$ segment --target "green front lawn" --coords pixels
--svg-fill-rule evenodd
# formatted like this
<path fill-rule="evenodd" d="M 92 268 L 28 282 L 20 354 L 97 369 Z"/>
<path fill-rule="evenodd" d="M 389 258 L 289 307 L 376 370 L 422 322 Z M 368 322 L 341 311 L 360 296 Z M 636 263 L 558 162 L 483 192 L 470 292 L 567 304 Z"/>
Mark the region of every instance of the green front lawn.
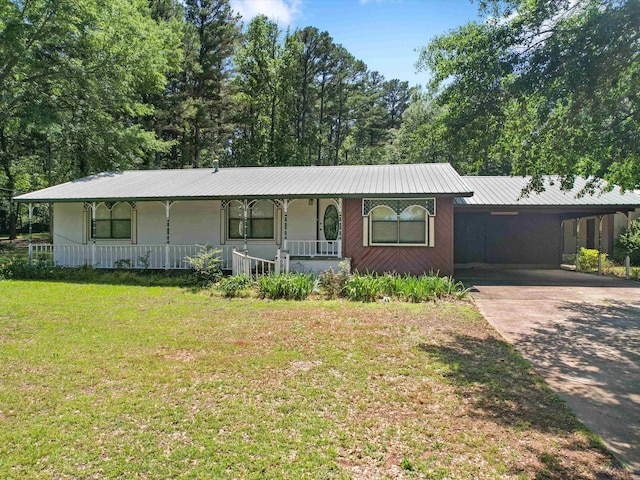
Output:
<path fill-rule="evenodd" d="M 518 354 L 495 333 L 470 303 L 403 304 L 394 302 L 365 305 L 341 301 L 274 302 L 251 299 L 226 300 L 214 294 L 169 287 L 146 287 L 16 281 L 0 281 L 0 478 L 181 478 L 474 478 L 592 478 L 611 462 L 608 455 Z"/>

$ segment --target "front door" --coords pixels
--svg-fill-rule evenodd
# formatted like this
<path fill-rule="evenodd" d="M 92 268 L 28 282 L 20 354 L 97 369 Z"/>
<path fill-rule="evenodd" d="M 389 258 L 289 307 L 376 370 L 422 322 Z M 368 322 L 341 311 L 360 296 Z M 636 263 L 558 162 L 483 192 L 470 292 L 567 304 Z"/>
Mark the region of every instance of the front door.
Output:
<path fill-rule="evenodd" d="M 336 255 L 338 251 L 337 247 L 339 226 L 339 216 L 337 206 L 334 200 L 327 199 L 318 199 L 318 253 L 322 255 Z"/>

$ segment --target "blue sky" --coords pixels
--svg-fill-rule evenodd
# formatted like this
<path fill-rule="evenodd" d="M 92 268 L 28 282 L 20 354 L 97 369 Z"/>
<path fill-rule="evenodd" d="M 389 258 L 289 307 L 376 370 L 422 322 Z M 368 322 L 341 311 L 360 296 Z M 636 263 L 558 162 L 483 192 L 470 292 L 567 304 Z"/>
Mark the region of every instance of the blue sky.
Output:
<path fill-rule="evenodd" d="M 478 5 L 467 0 L 231 0 L 232 7 L 242 14 L 245 22 L 257 14 L 262 13 L 277 21 L 284 28 L 301 28 L 309 25 L 330 33 L 335 42 L 341 44 L 357 58 L 364 61 L 370 70 L 377 70 L 388 79 L 395 78 L 408 81 L 412 85 L 423 85 L 429 80 L 426 72 L 416 74 L 414 65 L 418 57 L 417 49 L 426 45 L 433 36 L 444 33 L 478 17 Z"/>

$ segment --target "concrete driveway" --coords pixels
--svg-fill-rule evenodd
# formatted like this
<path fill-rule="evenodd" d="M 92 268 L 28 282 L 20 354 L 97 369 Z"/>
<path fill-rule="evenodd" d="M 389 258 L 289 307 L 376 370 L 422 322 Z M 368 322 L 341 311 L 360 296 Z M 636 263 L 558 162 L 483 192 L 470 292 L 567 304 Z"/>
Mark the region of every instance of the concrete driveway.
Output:
<path fill-rule="evenodd" d="M 505 270 L 471 269 L 456 271 L 456 278 L 473 287 L 472 296 L 486 319 L 532 363 L 538 372 L 544 376 L 551 387 L 563 397 L 583 423 L 602 437 L 607 446 L 624 465 L 640 474 L 640 283 L 631 281 L 559 270 Z"/>

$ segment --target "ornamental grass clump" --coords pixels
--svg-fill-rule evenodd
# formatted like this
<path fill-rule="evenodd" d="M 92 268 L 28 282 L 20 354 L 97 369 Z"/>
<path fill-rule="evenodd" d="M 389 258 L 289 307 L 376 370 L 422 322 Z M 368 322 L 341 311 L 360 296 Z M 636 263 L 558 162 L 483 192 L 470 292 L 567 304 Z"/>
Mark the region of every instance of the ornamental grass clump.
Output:
<path fill-rule="evenodd" d="M 353 301 L 370 302 L 376 301 L 383 294 L 384 281 L 376 274 L 368 274 L 362 275 L 358 274 L 354 274 L 347 280 L 343 290 L 343 295 L 348 299 Z"/>
<path fill-rule="evenodd" d="M 266 275 L 258 278 L 258 292 L 260 297 L 275 300 L 279 299 L 292 300 L 304 300 L 319 289 L 319 284 L 318 277 L 314 275 L 308 275 L 300 273 L 288 273 L 290 274 Z"/>
<path fill-rule="evenodd" d="M 363 274 L 355 274 L 349 277 L 343 290 L 343 294 L 348 300 L 367 302 L 372 302 L 382 297 L 386 297 L 413 303 L 425 302 L 438 299 L 447 298 L 463 299 L 468 295 L 469 289 L 465 287 L 463 283 L 455 281 L 452 276 L 442 277 L 435 273 L 431 272 L 427 275 L 418 276 L 391 274 L 380 275 L 373 273 Z"/>

